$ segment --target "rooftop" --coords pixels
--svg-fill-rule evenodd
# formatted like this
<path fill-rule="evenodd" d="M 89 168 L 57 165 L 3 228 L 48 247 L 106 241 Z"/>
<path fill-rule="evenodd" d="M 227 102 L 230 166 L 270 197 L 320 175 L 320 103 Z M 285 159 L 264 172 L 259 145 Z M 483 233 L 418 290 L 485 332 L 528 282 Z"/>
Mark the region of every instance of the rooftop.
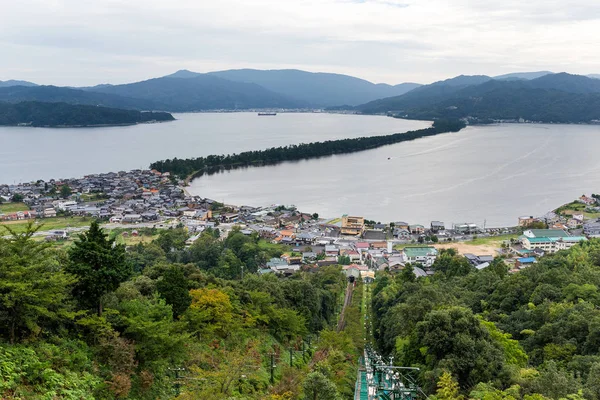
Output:
<path fill-rule="evenodd" d="M 524 235 L 530 237 L 568 237 L 569 235 L 568 233 L 562 230 L 554 229 L 531 229 L 524 232 Z"/>
<path fill-rule="evenodd" d="M 433 247 L 405 247 L 404 252 L 407 257 L 424 257 L 432 255 L 437 255 L 438 253 L 437 249 Z"/>

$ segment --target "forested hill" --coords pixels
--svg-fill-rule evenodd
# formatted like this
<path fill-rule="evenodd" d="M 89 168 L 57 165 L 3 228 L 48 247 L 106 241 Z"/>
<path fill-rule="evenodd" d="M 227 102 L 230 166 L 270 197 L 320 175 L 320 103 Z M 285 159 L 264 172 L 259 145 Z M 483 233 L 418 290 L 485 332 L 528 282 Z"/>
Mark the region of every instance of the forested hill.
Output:
<path fill-rule="evenodd" d="M 27 101 L 50 102 L 62 102 L 70 104 L 99 106 L 128 109 L 149 110 L 154 110 L 161 109 L 152 101 L 136 99 L 111 94 L 92 92 L 65 87 L 49 86 L 28 86 L 16 85 L 18 86 L 0 87 L 0 101 L 15 103 Z"/>
<path fill-rule="evenodd" d="M 377 84 L 351 76 L 329 73 L 315 73 L 298 70 L 263 70 L 242 69 L 203 73 L 198 73 L 182 70 L 167 76 L 119 85 L 103 84 L 95 86 L 76 88 L 70 87 L 40 86 L 24 81 L 12 81 L 0 82 L 0 101 L 18 102 L 23 101 L 60 101 L 75 104 L 98 105 L 121 108 L 163 110 L 174 112 L 184 112 L 214 110 L 225 110 L 318 108 L 346 104 L 353 106 L 381 98 L 403 94 L 421 85 L 413 83 L 402 83 L 397 85 Z"/>
<path fill-rule="evenodd" d="M 160 109 L 172 111 L 194 111 L 222 109 L 234 110 L 239 109 L 283 108 L 298 108 L 310 106 L 306 102 L 289 97 L 284 94 L 276 93 L 254 83 L 236 82 L 205 74 L 200 74 L 184 79 L 173 77 L 162 77 L 129 84 L 117 85 L 103 85 L 85 89 L 86 91 L 137 99 L 143 102 L 152 101 L 156 109 Z"/>
<path fill-rule="evenodd" d="M 299 100 L 314 107 L 321 107 L 334 106 L 342 104 L 357 105 L 379 98 L 401 95 L 421 86 L 415 83 L 404 83 L 396 85 L 380 84 L 375 84 L 368 81 L 347 75 L 328 73 L 316 73 L 298 70 L 268 70 L 240 69 L 211 72 L 207 74 L 238 82 L 255 83 L 267 89 Z M 180 71 L 173 76 L 180 76 L 189 77 L 192 72 L 186 71 Z"/>
<path fill-rule="evenodd" d="M 434 84 L 421 87 L 401 96 L 378 100 L 356 107 L 360 112 L 368 114 L 377 113 L 390 113 L 398 116 L 417 119 L 452 118 L 472 117 L 474 121 L 499 120 L 515 120 L 522 119 L 538 122 L 573 123 L 586 123 L 600 119 L 600 80 L 587 77 L 562 73 L 546 75 L 532 80 L 498 80 L 487 77 L 463 77 L 461 85 L 451 84 L 453 80 L 438 82 Z"/>
<path fill-rule="evenodd" d="M 540 400 L 559 399 L 600 400 L 600 240 L 594 239 L 557 253 L 540 258 L 537 264 L 512 274 L 502 259 L 497 257 L 486 269 L 478 270 L 453 250 L 442 250 L 433 266 L 435 273 L 432 277 L 416 278 L 410 267 L 397 274 L 379 274 L 373 296 L 374 324 L 378 348 L 385 355 L 393 355 L 395 365 L 419 367 L 419 382 L 427 394 L 437 394 L 437 400 L 471 399 L 476 400 Z"/>
<path fill-rule="evenodd" d="M 294 274 L 288 278 L 255 273 L 271 258 L 281 256 L 288 248 L 260 239 L 257 233 L 247 236 L 235 228 L 223 239 L 218 229 L 207 228 L 191 246 L 185 245 L 189 235 L 185 228 L 164 229 L 136 228 L 155 238 L 150 243 L 140 242 L 125 248 L 117 231 L 109 236 L 95 223 L 74 242 L 55 247 L 32 238 L 33 230 L 16 234 L 0 233 L 0 399 L 63 400 L 158 400 L 234 399 L 249 400 L 352 399 L 360 349 L 363 344 L 362 325 L 358 304 L 345 311 L 346 330 L 339 332 L 334 330 L 346 282 L 340 266 L 330 266 Z"/>
<path fill-rule="evenodd" d="M 387 135 L 334 140 L 278 147 L 259 151 L 250 151 L 228 155 L 212 155 L 189 159 L 169 159 L 152 163 L 150 168 L 163 172 L 169 172 L 183 178 L 206 173 L 213 173 L 225 170 L 253 166 L 270 165 L 282 162 L 314 158 L 339 154 L 343 154 L 372 149 L 383 146 L 435 135 L 447 132 L 456 132 L 465 127 L 464 122 L 457 120 L 436 120 L 432 127 L 419 130 Z"/>
<path fill-rule="evenodd" d="M 17 104 L 0 102 L 0 125 L 26 125 L 38 127 L 79 126 L 98 126 L 135 124 L 153 121 L 170 121 L 175 119 L 171 114 L 163 112 L 148 112 L 82 105 L 74 105 L 62 103 L 28 102 L 15 103 Z"/>

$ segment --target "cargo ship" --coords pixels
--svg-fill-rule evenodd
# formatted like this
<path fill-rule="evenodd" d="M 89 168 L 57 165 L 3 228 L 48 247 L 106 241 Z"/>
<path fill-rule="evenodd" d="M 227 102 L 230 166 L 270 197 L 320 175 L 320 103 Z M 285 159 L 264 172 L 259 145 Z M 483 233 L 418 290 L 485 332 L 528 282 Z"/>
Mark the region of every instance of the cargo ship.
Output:
<path fill-rule="evenodd" d="M 278 114 L 274 112 L 260 112 L 259 111 L 258 116 L 275 116 Z"/>

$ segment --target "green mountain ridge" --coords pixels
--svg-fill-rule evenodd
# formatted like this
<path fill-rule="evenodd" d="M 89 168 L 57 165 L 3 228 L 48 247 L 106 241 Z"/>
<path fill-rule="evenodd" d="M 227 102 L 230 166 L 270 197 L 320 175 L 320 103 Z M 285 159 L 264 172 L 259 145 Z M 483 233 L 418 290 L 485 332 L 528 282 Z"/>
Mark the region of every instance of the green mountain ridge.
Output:
<path fill-rule="evenodd" d="M 366 80 L 346 75 L 329 73 L 315 73 L 292 69 L 282 70 L 266 70 L 241 69 L 211 72 L 207 74 L 234 81 L 255 83 L 275 92 L 287 95 L 315 106 L 325 107 L 343 104 L 356 105 L 380 98 L 405 94 L 421 85 L 414 83 L 404 83 L 397 85 L 375 84 Z M 189 76 L 190 71 L 179 71 L 176 76 Z"/>
<path fill-rule="evenodd" d="M 96 92 L 153 102 L 157 108 L 173 111 L 196 111 L 222 109 L 282 108 L 297 108 L 309 106 L 307 104 L 289 97 L 268 90 L 256 84 L 240 82 L 234 82 L 214 76 L 200 74 L 186 79 L 182 79 L 167 76 L 129 84 L 117 85 L 103 85 L 86 89 L 87 92 Z"/>
<path fill-rule="evenodd" d="M 162 112 L 144 112 L 86 105 L 75 105 L 64 103 L 22 102 L 14 104 L 0 102 L 0 125 L 19 125 L 24 124 L 36 127 L 45 126 L 49 127 L 66 126 L 91 126 L 124 125 L 141 123 L 153 121 L 168 121 L 175 120 L 171 114 Z"/>
<path fill-rule="evenodd" d="M 15 103 L 27 101 L 48 102 L 61 102 L 76 105 L 88 105 L 127 109 L 148 110 L 156 109 L 156 104 L 152 101 L 138 99 L 134 99 L 120 96 L 63 87 L 49 86 L 36 86 L 32 87 L 20 86 L 6 87 L 0 89 L 0 101 Z"/>
<path fill-rule="evenodd" d="M 583 123 L 600 119 L 600 81 L 588 77 L 563 73 L 545 75 L 531 80 L 500 80 L 471 77 L 467 79 L 463 77 L 457 81 L 464 83 L 460 86 L 452 82 L 444 81 L 421 87 L 405 95 L 380 100 L 362 105 L 355 108 L 364 114 L 391 113 L 402 117 L 431 119 L 440 118 L 460 118 L 471 117 L 476 120 L 497 120 L 524 119 L 533 121 L 567 123 Z"/>

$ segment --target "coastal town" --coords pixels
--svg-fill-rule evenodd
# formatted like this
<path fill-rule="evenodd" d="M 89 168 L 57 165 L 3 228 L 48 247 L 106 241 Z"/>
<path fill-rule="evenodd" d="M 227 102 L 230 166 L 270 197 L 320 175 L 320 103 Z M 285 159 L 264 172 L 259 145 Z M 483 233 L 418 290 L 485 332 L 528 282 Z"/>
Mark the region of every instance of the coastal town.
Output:
<path fill-rule="evenodd" d="M 457 223 L 447 226 L 442 221 L 432 221 L 426 225 L 397 221 L 377 223 L 362 216 L 345 215 L 331 219 L 322 218 L 318 214 L 301 212 L 292 205 L 273 205 L 266 207 L 238 206 L 189 195 L 183 184 L 169 174 L 151 170 L 132 171 L 89 175 L 82 178 L 44 181 L 0 186 L 0 224 L 14 229 L 21 228 L 29 222 L 41 227 L 35 235 L 41 240 L 52 242 L 67 242 L 87 228 L 92 219 L 100 220 L 107 231 L 118 229 L 122 237 L 139 237 L 142 228 L 167 229 L 178 227 L 186 229 L 188 237 L 185 245 L 192 245 L 206 229 L 218 229 L 224 238 L 234 227 L 246 235 L 256 234 L 265 241 L 285 245 L 288 251 L 260 266 L 259 274 L 272 273 L 286 275 L 327 265 L 341 264 L 350 279 L 373 279 L 377 270 L 399 271 L 411 265 L 416 276 L 431 276 L 436 258 L 445 249 L 454 248 L 473 266 L 479 269 L 486 268 L 499 258 L 515 272 L 532 264 L 541 256 L 569 248 L 592 237 L 600 237 L 600 195 L 584 196 L 541 217 L 525 216 L 519 217 L 514 227 L 498 228 L 485 228 L 469 222 Z"/>

